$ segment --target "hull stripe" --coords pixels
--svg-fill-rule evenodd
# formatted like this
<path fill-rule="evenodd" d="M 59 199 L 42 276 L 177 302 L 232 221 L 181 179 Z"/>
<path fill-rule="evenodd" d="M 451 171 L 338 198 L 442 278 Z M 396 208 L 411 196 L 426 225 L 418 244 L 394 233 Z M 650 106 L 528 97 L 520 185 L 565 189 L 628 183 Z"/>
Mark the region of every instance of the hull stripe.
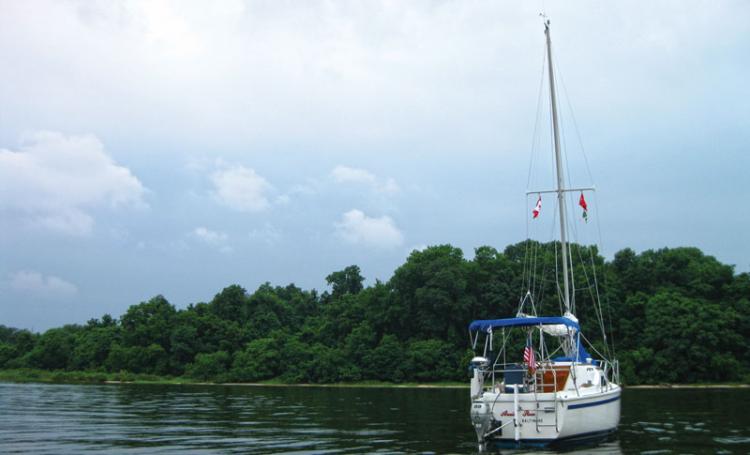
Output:
<path fill-rule="evenodd" d="M 616 427 L 610 429 L 579 434 L 557 439 L 522 439 L 518 441 L 511 439 L 499 439 L 492 441 L 495 445 L 503 448 L 534 447 L 542 448 L 552 446 L 564 446 L 580 444 L 607 438 L 613 434 L 617 429 Z"/>
<path fill-rule="evenodd" d="M 576 409 L 596 406 L 605 404 L 616 401 L 620 399 L 620 398 L 619 394 L 618 396 L 611 398 L 599 401 L 587 403 L 577 404 L 573 404 L 568 406 L 568 409 Z"/>

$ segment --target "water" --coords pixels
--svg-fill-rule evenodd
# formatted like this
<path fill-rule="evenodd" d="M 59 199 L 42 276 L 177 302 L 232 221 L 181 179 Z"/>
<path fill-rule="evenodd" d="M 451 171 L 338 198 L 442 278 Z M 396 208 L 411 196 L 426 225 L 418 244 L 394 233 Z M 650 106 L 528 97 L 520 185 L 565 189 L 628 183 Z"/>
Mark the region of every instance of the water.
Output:
<path fill-rule="evenodd" d="M 0 453 L 26 453 L 75 454 L 88 451 L 119 453 L 444 453 L 475 453 L 475 435 L 469 423 L 468 389 L 405 389 L 201 386 L 0 384 Z M 750 453 L 750 389 L 679 390 L 625 390 L 622 403 L 622 420 L 616 439 L 596 447 L 580 448 L 573 453 L 638 453 L 647 454 Z"/>

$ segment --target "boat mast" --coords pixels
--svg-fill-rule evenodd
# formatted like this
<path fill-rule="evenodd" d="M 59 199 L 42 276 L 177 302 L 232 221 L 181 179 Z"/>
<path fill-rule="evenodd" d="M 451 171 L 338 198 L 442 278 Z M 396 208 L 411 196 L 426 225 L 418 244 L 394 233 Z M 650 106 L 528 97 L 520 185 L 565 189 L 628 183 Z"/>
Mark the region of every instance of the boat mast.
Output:
<path fill-rule="evenodd" d="M 550 23 L 548 19 L 545 23 L 545 29 L 548 67 L 550 91 L 553 128 L 557 183 L 557 192 L 560 221 L 560 231 L 563 269 L 564 303 L 566 313 L 571 312 L 570 301 L 568 261 L 568 253 L 566 229 L 566 213 L 564 191 L 564 181 L 560 145 L 556 97 L 552 58 L 550 32 L 549 27 Z"/>

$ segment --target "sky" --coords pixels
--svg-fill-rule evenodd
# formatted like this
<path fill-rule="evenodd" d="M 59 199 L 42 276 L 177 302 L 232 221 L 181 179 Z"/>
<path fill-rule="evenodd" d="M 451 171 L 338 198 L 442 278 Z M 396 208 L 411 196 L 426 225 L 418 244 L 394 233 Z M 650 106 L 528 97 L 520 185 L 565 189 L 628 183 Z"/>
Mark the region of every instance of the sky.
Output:
<path fill-rule="evenodd" d="M 585 224 L 571 199 L 571 229 L 575 241 L 597 244 L 608 259 L 624 247 L 642 250 L 693 245 L 742 272 L 750 271 L 750 107 L 747 75 L 750 71 L 750 3 L 743 1 L 602 2 L 598 1 L 308 1 L 0 1 L 0 324 L 39 331 L 108 314 L 119 316 L 130 306 L 161 294 L 178 307 L 209 300 L 225 286 L 238 283 L 251 292 L 264 282 L 325 290 L 327 274 L 356 263 L 369 283 L 388 280 L 413 250 L 448 243 L 461 248 L 469 259 L 477 246 L 504 247 L 530 237 L 545 241 L 554 238 L 555 198 L 543 194 L 542 216 L 530 220 L 537 196 L 526 192 L 553 188 L 547 97 L 542 81 L 544 39 L 541 11 L 550 18 L 569 186 L 596 186 L 588 196 L 591 222 Z"/>

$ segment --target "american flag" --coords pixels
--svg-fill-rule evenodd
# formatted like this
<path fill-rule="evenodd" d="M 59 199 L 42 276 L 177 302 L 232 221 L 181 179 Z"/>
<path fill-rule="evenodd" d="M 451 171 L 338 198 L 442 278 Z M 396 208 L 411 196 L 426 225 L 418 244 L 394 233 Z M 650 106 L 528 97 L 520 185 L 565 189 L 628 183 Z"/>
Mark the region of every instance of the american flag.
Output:
<path fill-rule="evenodd" d="M 527 364 L 529 369 L 532 373 L 535 372 L 536 368 L 535 356 L 533 348 L 531 345 L 531 338 L 527 339 L 527 344 L 524 350 L 523 359 L 526 364 Z"/>

